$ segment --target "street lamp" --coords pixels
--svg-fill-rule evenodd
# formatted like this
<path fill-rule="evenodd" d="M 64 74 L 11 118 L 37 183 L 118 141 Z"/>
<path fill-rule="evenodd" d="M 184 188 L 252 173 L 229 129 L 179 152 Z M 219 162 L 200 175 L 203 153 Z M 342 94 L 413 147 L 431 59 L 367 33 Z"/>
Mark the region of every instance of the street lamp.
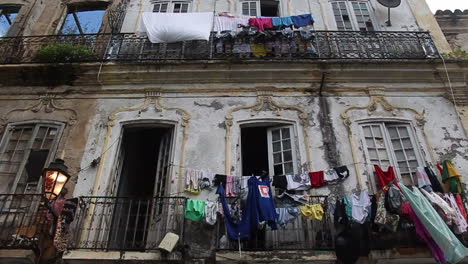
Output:
<path fill-rule="evenodd" d="M 64 160 L 60 159 L 56 159 L 55 161 L 51 163 L 48 167 L 43 169 L 43 189 L 45 198 L 50 201 L 56 199 L 60 194 L 63 188 L 69 179 L 70 177 L 67 166 L 64 164 Z"/>

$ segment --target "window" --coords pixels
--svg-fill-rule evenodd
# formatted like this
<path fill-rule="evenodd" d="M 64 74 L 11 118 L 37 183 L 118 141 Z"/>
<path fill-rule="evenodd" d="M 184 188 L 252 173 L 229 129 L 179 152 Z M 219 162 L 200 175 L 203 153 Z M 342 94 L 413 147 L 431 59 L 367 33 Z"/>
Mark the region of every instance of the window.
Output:
<path fill-rule="evenodd" d="M 5 37 L 14 20 L 18 14 L 22 6 L 18 5 L 0 5 L 0 37 Z"/>
<path fill-rule="evenodd" d="M 349 0 L 347 1 L 335 1 L 331 2 L 335 19 L 337 26 L 338 30 L 350 31 L 354 30 L 365 31 L 373 31 L 375 30 L 371 15 L 371 9 L 368 1 L 360 0 Z"/>
<path fill-rule="evenodd" d="M 279 7 L 278 9 L 279 4 L 278 0 L 258 0 L 256 1 L 241 1 L 241 9 L 242 15 L 253 16 L 268 16 L 266 17 L 275 16 L 279 16 Z"/>
<path fill-rule="evenodd" d="M 62 128 L 60 125 L 36 124 L 26 124 L 24 125 L 15 125 L 7 127 L 7 131 L 4 136 L 0 148 L 0 193 L 37 193 L 43 168 L 53 159 Z"/>
<path fill-rule="evenodd" d="M 189 12 L 190 8 L 190 2 L 188 1 L 156 1 L 158 2 L 154 2 L 153 12 L 162 13 L 185 13 Z"/>
<path fill-rule="evenodd" d="M 416 167 L 422 166 L 421 156 L 416 146 L 413 133 L 409 124 L 399 123 L 383 123 L 368 123 L 361 126 L 363 131 L 364 141 L 368 161 L 372 164 L 376 164 L 384 168 L 384 169 L 390 165 L 395 167 L 396 171 L 400 176 L 402 181 L 406 184 L 414 185 L 418 182 L 415 176 Z"/>
<path fill-rule="evenodd" d="M 241 141 L 242 163 L 243 175 L 261 175 L 263 171 L 267 172 L 270 176 L 279 175 L 293 174 L 297 173 L 295 154 L 295 145 L 293 127 L 289 125 L 287 126 L 274 126 L 272 127 L 266 126 L 246 127 L 241 129 Z"/>
<path fill-rule="evenodd" d="M 61 31 L 62 34 L 94 34 L 99 32 L 105 12 L 106 6 L 97 6 L 99 7 L 70 8 L 63 25 Z"/>

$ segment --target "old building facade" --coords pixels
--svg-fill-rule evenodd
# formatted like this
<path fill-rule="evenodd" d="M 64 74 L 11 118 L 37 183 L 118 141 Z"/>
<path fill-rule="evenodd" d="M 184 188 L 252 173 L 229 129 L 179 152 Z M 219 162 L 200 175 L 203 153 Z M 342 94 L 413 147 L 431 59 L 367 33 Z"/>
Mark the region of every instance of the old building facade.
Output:
<path fill-rule="evenodd" d="M 293 229 L 274 233 L 267 247 L 239 253 L 238 247 L 222 246 L 223 223 L 213 226 L 183 219 L 185 198 L 214 201 L 218 198 L 214 188 L 195 194 L 185 193 L 187 169 L 202 169 L 224 175 L 253 175 L 265 170 L 270 176 L 321 170 L 342 165 L 348 165 L 351 176 L 339 184 L 311 190 L 310 196 L 322 197 L 362 190 L 377 191 L 373 165 L 394 166 L 400 181 L 410 185 L 416 184 L 415 167 L 437 164 L 450 159 L 464 176 L 468 173 L 467 132 L 454 105 L 451 90 L 466 86 L 468 70 L 467 63 L 456 60 L 442 61 L 439 54 L 451 52 L 451 48 L 439 25 L 424 1 L 403 0 L 399 7 L 391 9 L 391 27 L 387 23 L 389 10 L 374 0 L 338 1 L 313 0 L 247 1 L 240 0 L 136 1 L 105 1 L 0 0 L 1 27 L 0 52 L 0 135 L 0 187 L 3 198 L 0 219 L 3 223 L 0 263 L 32 263 L 38 259 L 44 263 L 61 260 L 68 263 L 181 261 L 188 263 L 252 261 L 278 261 L 332 263 L 336 260 L 331 238 L 323 238 L 324 233 L 333 234 L 331 221 L 315 225 L 297 222 Z M 242 15 L 286 16 L 310 13 L 314 19 L 314 38 L 308 41 L 316 51 L 290 49 L 260 57 L 251 52 L 242 55 L 228 49 L 229 43 L 213 36 L 208 43 L 196 41 L 165 44 L 150 43 L 146 37 L 134 35 L 140 25 L 143 12 L 209 12 L 213 11 Z M 12 197 L 31 195 L 25 201 L 36 201 L 33 195 L 41 192 L 41 170 L 56 158 L 64 159 L 72 176 L 67 185 L 67 197 L 81 197 L 82 203 L 72 224 L 68 249 L 62 254 L 51 245 L 49 230 L 40 229 L 37 221 L 17 220 L 36 217 L 37 210 L 11 208 Z M 376 241 L 369 255 L 360 260 L 368 263 L 432 263 L 429 252 L 419 244 L 406 244 L 391 236 L 388 241 Z M 168 231 L 179 235 L 178 245 L 172 253 L 166 254 L 158 249 L 161 239 Z M 50 46 L 60 49 L 82 48 L 81 57 L 45 49 Z M 19 243 L 19 229 L 34 226 L 34 233 L 24 234 Z M 234 41 L 250 43 L 251 37 L 239 38 Z M 295 231 L 295 238 L 283 235 Z"/>

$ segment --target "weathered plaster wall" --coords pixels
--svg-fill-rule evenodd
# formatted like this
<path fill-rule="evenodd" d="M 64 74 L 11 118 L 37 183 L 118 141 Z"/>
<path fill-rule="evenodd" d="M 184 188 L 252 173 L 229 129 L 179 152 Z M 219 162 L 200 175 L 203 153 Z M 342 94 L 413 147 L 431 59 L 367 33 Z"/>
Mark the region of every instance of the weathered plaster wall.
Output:
<path fill-rule="evenodd" d="M 33 121 L 37 122 L 46 121 L 55 121 L 65 124 L 64 130 L 60 139 L 54 160 L 56 158 L 61 158 L 65 160 L 70 172 L 71 178 L 67 184 L 68 196 L 72 196 L 77 179 L 78 173 L 80 169 L 80 165 L 86 143 L 88 139 L 88 134 L 91 118 L 94 114 L 96 105 L 94 100 L 72 100 L 64 98 L 58 98 L 50 99 L 50 97 L 42 97 L 39 99 L 35 96 L 23 96 L 19 101 L 18 96 L 0 96 L 0 120 L 4 128 L 0 128 L 0 135 L 3 136 L 6 125 L 12 123 L 18 122 Z"/>
<path fill-rule="evenodd" d="M 440 10 L 436 12 L 435 17 L 441 28 L 444 34 L 453 49 L 454 48 L 459 47 L 468 52 L 468 10 L 464 10 L 463 12 L 459 10 L 455 10 L 454 12 L 448 10 L 444 11 Z"/>

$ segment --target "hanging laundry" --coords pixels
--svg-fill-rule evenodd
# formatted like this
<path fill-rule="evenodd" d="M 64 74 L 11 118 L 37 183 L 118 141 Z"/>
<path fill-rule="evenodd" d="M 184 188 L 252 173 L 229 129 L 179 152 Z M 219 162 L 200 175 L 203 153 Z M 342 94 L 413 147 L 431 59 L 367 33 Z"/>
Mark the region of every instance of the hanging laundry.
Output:
<path fill-rule="evenodd" d="M 309 176 L 311 184 L 311 186 L 317 188 L 317 187 L 321 187 L 325 185 L 326 185 L 326 183 L 324 179 L 324 171 L 316 171 L 314 172 L 309 172 Z"/>
<path fill-rule="evenodd" d="M 269 29 L 273 28 L 272 19 L 273 18 L 250 18 L 249 21 L 249 25 L 253 27 L 255 27 L 260 31 L 264 31 L 265 29 Z"/>
<path fill-rule="evenodd" d="M 64 201 L 62 209 L 58 216 L 54 239 L 53 243 L 58 252 L 63 252 L 67 249 L 68 245 L 68 240 L 70 236 L 70 225 L 75 218 L 75 214 L 79 204 L 79 198 L 71 198 L 73 199 L 68 199 Z"/>
<path fill-rule="evenodd" d="M 210 33 L 213 27 L 213 12 L 179 13 L 162 13 L 144 12 L 138 32 L 142 32 L 146 33 L 151 43 L 168 43 L 192 40 L 204 40 L 208 41 L 210 37 Z"/>
<path fill-rule="evenodd" d="M 287 188 L 287 181 L 286 176 L 282 175 L 280 176 L 273 176 L 273 181 L 272 185 L 276 187 L 277 188 L 286 190 Z"/>
<path fill-rule="evenodd" d="M 236 197 L 235 188 L 236 182 L 236 178 L 238 178 L 239 177 L 235 177 L 230 175 L 228 176 L 226 176 L 226 187 L 225 185 L 226 191 L 226 197 Z"/>
<path fill-rule="evenodd" d="M 385 196 L 385 205 L 387 209 L 388 210 L 392 213 L 397 214 L 400 212 L 401 208 L 402 200 L 403 200 L 402 195 L 399 189 L 393 184 L 391 184 Z"/>
<path fill-rule="evenodd" d="M 468 221 L 468 217 L 465 206 L 464 206 L 461 195 L 459 194 L 455 194 L 455 199 L 459 209 L 460 209 L 460 211 L 464 218 Z"/>
<path fill-rule="evenodd" d="M 419 219 L 420 219 L 424 226 L 429 232 L 434 240 L 443 252 L 447 260 L 451 263 L 457 263 L 464 259 L 468 254 L 468 250 L 451 231 L 446 224 L 433 208 L 430 203 L 417 188 L 409 189 L 405 185 L 400 185 L 402 191 L 405 197 L 410 203 L 412 208 Z"/>
<path fill-rule="evenodd" d="M 291 17 L 287 16 L 289 17 L 273 17 L 272 19 L 272 23 L 274 27 L 289 27 L 293 25 L 293 21 L 292 21 Z"/>
<path fill-rule="evenodd" d="M 433 204 L 435 208 L 440 208 L 438 209 L 442 211 L 444 217 L 447 222 L 452 223 L 456 216 L 456 211 L 443 199 L 435 193 L 433 192 L 427 192 L 426 190 L 422 189 L 421 188 L 421 193 Z"/>
<path fill-rule="evenodd" d="M 273 230 L 277 229 L 276 221 L 277 217 L 274 200 L 273 200 L 270 188 L 270 181 L 268 176 L 263 179 L 258 179 L 254 176 L 251 176 L 248 181 L 249 192 L 244 213 L 241 220 L 239 222 L 235 222 L 231 214 L 225 195 L 225 191 L 223 186 L 219 185 L 217 193 L 219 194 L 224 213 L 228 238 L 232 240 L 243 239 L 249 238 L 251 235 L 251 231 L 255 231 L 261 222 L 266 222 Z"/>
<path fill-rule="evenodd" d="M 207 201 L 206 203 L 205 212 L 205 220 L 208 224 L 213 225 L 215 225 L 217 220 L 217 213 L 219 208 L 218 207 L 218 203 L 216 202 Z"/>
<path fill-rule="evenodd" d="M 348 219 L 352 220 L 353 219 L 352 214 L 352 199 L 350 197 L 346 196 L 343 198 L 343 202 L 345 206 L 345 212 L 348 218 Z"/>
<path fill-rule="evenodd" d="M 430 167 L 424 167 L 425 171 L 428 176 L 431 183 L 431 184 L 433 191 L 438 192 L 439 192 L 443 193 L 444 191 L 440 182 L 434 172 Z"/>
<path fill-rule="evenodd" d="M 267 56 L 268 50 L 268 49 L 267 45 L 263 44 L 252 44 L 251 47 L 252 54 L 256 57 L 263 57 Z"/>
<path fill-rule="evenodd" d="M 348 217 L 346 213 L 346 206 L 344 202 L 339 200 L 338 200 L 335 205 L 334 218 L 334 223 L 335 225 L 340 224 L 346 225 L 348 222 Z"/>
<path fill-rule="evenodd" d="M 213 179 L 213 184 L 214 186 L 218 186 L 221 185 L 225 187 L 226 185 L 226 175 L 216 174 L 214 180 Z"/>
<path fill-rule="evenodd" d="M 294 202 L 305 205 L 306 204 L 308 204 L 309 200 L 309 196 L 306 194 L 291 194 L 287 192 L 283 192 L 283 193 L 277 196 L 277 197 L 281 199 L 282 198 L 289 198 L 293 200 Z"/>
<path fill-rule="evenodd" d="M 287 183 L 287 189 L 290 190 L 309 190 L 311 187 L 310 179 L 308 174 L 306 173 L 301 173 L 303 174 L 286 175 Z"/>
<path fill-rule="evenodd" d="M 361 191 L 360 195 L 353 194 L 351 195 L 352 213 L 352 217 L 354 221 L 358 223 L 363 224 L 368 216 L 369 212 L 369 207 L 371 204 L 367 189 L 363 191 Z"/>
<path fill-rule="evenodd" d="M 446 263 L 446 260 L 444 254 L 441 249 L 438 245 L 434 240 L 429 232 L 411 207 L 408 202 L 405 202 L 402 207 L 402 214 L 406 215 L 410 218 L 414 225 L 416 233 L 421 240 L 426 243 L 426 244 L 431 251 L 434 259 L 442 263 Z"/>
<path fill-rule="evenodd" d="M 462 214 L 453 195 L 454 194 L 444 194 L 444 198 L 447 203 L 455 210 L 455 215 L 453 223 L 454 225 L 454 230 L 456 234 L 461 234 L 467 231 L 468 225 L 465 218 Z"/>
<path fill-rule="evenodd" d="M 442 180 L 444 183 L 447 191 L 454 193 L 461 193 L 462 189 L 460 181 L 460 174 L 453 164 L 448 160 L 447 160 L 443 162 L 443 169 Z"/>
<path fill-rule="evenodd" d="M 236 32 L 242 30 L 242 27 L 246 27 L 249 26 L 249 16 L 230 17 L 226 16 L 216 16 L 214 22 L 214 31 L 218 33 L 217 34 L 219 37 L 223 31 L 229 31 Z"/>
<path fill-rule="evenodd" d="M 310 219 L 323 220 L 324 210 L 321 204 L 312 204 L 310 205 L 304 205 L 299 207 L 302 215 L 307 218 Z"/>
<path fill-rule="evenodd" d="M 303 14 L 301 15 L 291 16 L 291 19 L 293 23 L 296 28 L 304 27 L 309 25 L 313 25 L 314 21 L 311 14 Z"/>
<path fill-rule="evenodd" d="M 199 184 L 200 183 L 202 178 L 202 174 L 200 170 L 197 170 L 188 168 L 186 169 L 185 178 L 185 190 L 183 191 L 193 194 L 199 194 L 201 190 Z"/>
<path fill-rule="evenodd" d="M 195 221 L 201 221 L 205 220 L 206 212 L 206 201 L 190 199 L 188 199 L 186 203 L 185 211 L 184 214 L 185 218 Z"/>
<path fill-rule="evenodd" d="M 400 219 L 399 215 L 395 214 L 391 214 L 386 210 L 385 205 L 385 196 L 383 192 L 380 192 L 377 196 L 377 208 L 374 223 L 389 231 L 394 232 L 397 230 L 398 224 Z"/>
<path fill-rule="evenodd" d="M 391 166 L 389 166 L 387 172 L 383 171 L 378 165 L 374 165 L 375 172 L 377 176 L 380 186 L 381 190 L 382 189 L 387 186 L 390 182 L 395 181 L 395 185 L 399 186 L 398 185 L 398 183 L 396 181 L 395 173 L 393 167 Z"/>
<path fill-rule="evenodd" d="M 300 211 L 298 207 L 291 207 L 287 208 L 276 208 L 276 212 L 278 216 L 277 220 L 277 224 L 284 229 L 288 223 L 294 222 L 294 221 L 298 216 L 300 213 Z"/>
<path fill-rule="evenodd" d="M 338 176 L 341 180 L 345 179 L 349 177 L 349 171 L 347 167 L 348 166 L 342 166 L 340 167 L 334 168 L 334 169 L 336 172 Z"/>
<path fill-rule="evenodd" d="M 330 183 L 328 184 L 335 182 L 339 179 L 337 172 L 333 169 L 329 169 L 324 171 L 324 178 L 325 182 Z"/>
<path fill-rule="evenodd" d="M 418 182 L 418 187 L 421 188 L 425 187 L 426 186 L 431 186 L 431 182 L 428 176 L 423 167 L 417 167 L 416 170 L 416 174 Z"/>

